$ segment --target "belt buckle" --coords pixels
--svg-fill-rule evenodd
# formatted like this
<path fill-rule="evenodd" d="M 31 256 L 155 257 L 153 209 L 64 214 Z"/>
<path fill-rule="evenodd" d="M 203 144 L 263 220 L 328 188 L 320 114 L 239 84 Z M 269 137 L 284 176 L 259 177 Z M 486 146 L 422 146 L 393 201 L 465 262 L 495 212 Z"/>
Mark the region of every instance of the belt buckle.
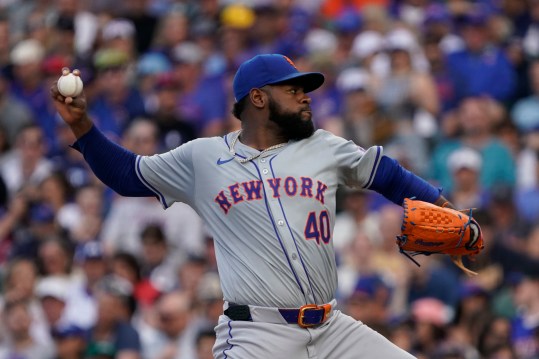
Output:
<path fill-rule="evenodd" d="M 299 308 L 298 319 L 297 323 L 300 327 L 305 328 L 307 328 L 315 326 L 324 323 L 326 319 L 327 315 L 331 309 L 331 305 L 329 304 L 325 304 L 320 306 L 315 304 L 308 304 Z M 318 323 L 311 323 L 313 324 L 304 323 L 305 311 L 310 310 L 314 310 L 320 310 L 320 309 L 324 310 L 324 312 L 321 321 Z"/>

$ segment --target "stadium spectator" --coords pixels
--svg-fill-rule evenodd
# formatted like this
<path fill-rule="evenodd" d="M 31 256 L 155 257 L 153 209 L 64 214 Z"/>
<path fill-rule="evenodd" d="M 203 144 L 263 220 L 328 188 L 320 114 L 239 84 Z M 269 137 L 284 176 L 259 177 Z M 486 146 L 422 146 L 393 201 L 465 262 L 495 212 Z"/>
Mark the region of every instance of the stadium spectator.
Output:
<path fill-rule="evenodd" d="M 32 111 L 34 122 L 43 130 L 46 151 L 50 151 L 56 147 L 55 129 L 56 125 L 56 118 L 54 110 L 50 105 L 47 98 L 49 89 L 42 71 L 42 62 L 45 57 L 45 47 L 37 40 L 33 39 L 29 39 L 20 42 L 12 49 L 10 57 L 11 58 L 13 79 L 10 93 L 16 98 L 23 102 Z"/>
<path fill-rule="evenodd" d="M 416 173 L 425 173 L 428 153 L 427 144 L 424 139 L 434 136 L 437 130 L 435 117 L 439 112 L 439 100 L 434 81 L 427 69 L 427 61 L 419 44 L 413 33 L 404 29 L 395 29 L 386 36 L 386 48 L 389 58 L 389 70 L 386 76 L 375 85 L 373 90 L 376 101 L 382 112 L 395 126 L 391 140 L 386 145 L 387 153 L 398 159 L 403 165 Z"/>
<path fill-rule="evenodd" d="M 39 188 L 40 197 L 44 204 L 48 205 L 54 212 L 55 217 L 59 225 L 63 229 L 68 229 L 73 227 L 78 219 L 79 219 L 76 213 L 76 205 L 72 202 L 73 196 L 73 190 L 64 173 L 56 171 L 52 173 L 40 183 Z"/>
<path fill-rule="evenodd" d="M 132 23 L 135 29 L 134 39 L 135 47 L 135 52 L 138 54 L 143 54 L 148 51 L 155 34 L 157 25 L 159 20 L 157 16 L 147 11 L 150 1 L 146 0 L 139 0 L 133 1 L 128 4 L 124 4 L 123 16 Z"/>
<path fill-rule="evenodd" d="M 7 337 L 3 345 L 0 346 L 0 358 L 17 358 L 48 359 L 53 357 L 54 353 L 54 348 L 40 344 L 33 339 L 30 333 L 30 326 L 33 319 L 27 302 L 22 300 L 12 300 L 5 303 L 2 315 Z"/>
<path fill-rule="evenodd" d="M 511 118 L 521 132 L 526 132 L 538 127 L 539 125 L 539 120 L 535 115 L 539 109 L 539 60 L 535 60 L 530 63 L 528 72 L 529 80 L 531 86 L 532 94 L 517 101 L 513 106 L 511 110 Z"/>
<path fill-rule="evenodd" d="M 538 278 L 526 276 L 522 280 L 516 287 L 514 293 L 514 297 L 515 305 L 520 309 L 516 317 L 513 319 L 511 327 L 511 340 L 514 346 L 518 358 L 531 359 L 539 354 L 539 343 L 537 337 L 537 329 L 539 325 L 537 318 L 539 311 L 536 298 L 539 294 L 539 282 Z"/>
<path fill-rule="evenodd" d="M 157 321 L 154 327 L 148 326 L 143 331 L 141 328 L 141 336 L 143 352 L 143 357 L 149 359 L 164 359 L 182 357 L 192 357 L 193 353 L 186 350 L 194 350 L 187 347 L 186 338 L 184 335 L 188 329 L 191 318 L 190 312 L 192 303 L 189 297 L 185 293 L 178 291 L 174 291 L 163 295 L 156 303 L 156 311 Z"/>
<path fill-rule="evenodd" d="M 205 75 L 203 66 L 204 60 L 202 49 L 192 42 L 185 42 L 175 46 L 172 50 L 173 72 L 172 71 L 173 79 L 179 87 L 178 96 L 176 100 L 177 110 L 179 117 L 194 125 L 198 135 L 204 137 L 216 135 L 222 133 L 223 129 L 223 123 L 226 116 L 226 99 L 223 80 L 222 76 L 215 76 L 209 77 Z M 212 106 L 207 106 L 208 101 L 212 101 Z"/>
<path fill-rule="evenodd" d="M 89 113 L 95 119 L 97 126 L 109 136 L 117 140 L 121 137 L 124 131 L 133 119 L 145 115 L 144 102 L 140 92 L 137 88 L 130 84 L 128 68 L 132 65 L 130 62 L 130 54 L 123 50 L 112 48 L 102 48 L 94 55 L 94 65 L 98 71 L 95 78 L 97 90 L 96 97 L 91 100 L 89 104 Z"/>
<path fill-rule="evenodd" d="M 475 150 L 467 147 L 463 147 L 452 152 L 448 159 L 448 164 L 451 175 L 453 179 L 454 186 L 451 192 L 447 192 L 448 198 L 455 206 L 455 208 L 468 209 L 486 209 L 488 202 L 488 193 L 484 191 L 480 184 L 479 179 L 482 167 L 482 160 L 481 155 Z"/>
<path fill-rule="evenodd" d="M 215 342 L 215 334 L 212 328 L 205 330 L 198 333 L 196 341 L 196 359 L 213 359 L 213 354 L 212 349 Z"/>
<path fill-rule="evenodd" d="M 362 147 L 367 148 L 375 144 L 385 145 L 393 137 L 395 124 L 386 115 L 381 112 L 380 107 L 376 103 L 372 91 L 372 78 L 365 70 L 358 68 L 352 67 L 341 72 L 336 82 L 337 88 L 342 96 L 340 116 L 326 121 L 325 128 L 329 131 L 342 136 L 353 141 Z"/>
<path fill-rule="evenodd" d="M 77 274 L 73 272 L 73 249 L 70 242 L 61 238 L 52 236 L 44 239 L 39 246 L 38 257 L 38 262 L 40 266 L 41 274 L 45 276 L 64 276 L 66 279 L 76 281 Z"/>
<path fill-rule="evenodd" d="M 156 32 L 151 45 L 152 51 L 154 51 L 170 57 L 173 48 L 177 45 L 187 40 L 189 25 L 188 18 L 185 12 L 180 9 L 175 9 L 168 12 L 161 17 L 157 25 Z"/>
<path fill-rule="evenodd" d="M 425 297 L 412 302 L 410 310 L 415 334 L 415 340 L 412 353 L 419 357 L 424 357 L 428 358 L 433 357 L 446 338 L 447 332 L 447 325 L 450 320 L 450 309 L 442 302 L 434 298 Z"/>
<path fill-rule="evenodd" d="M 17 134 L 26 126 L 33 123 L 34 119 L 32 113 L 26 104 L 16 98 L 10 93 L 9 88 L 10 82 L 5 71 L 0 71 L 0 125 L 5 133 L 6 148 L 0 151 L 0 156 L 10 147 L 15 145 Z"/>
<path fill-rule="evenodd" d="M 256 20 L 256 16 L 253 10 L 249 7 L 243 4 L 236 4 L 232 3 L 225 6 L 220 13 L 219 19 L 220 21 L 219 40 L 223 56 L 225 60 L 227 70 L 233 73 L 238 66 L 244 61 L 250 58 L 253 53 L 254 53 L 250 47 L 250 40 L 249 32 Z"/>
<path fill-rule="evenodd" d="M 459 106 L 457 116 L 458 124 L 462 131 L 462 137 L 455 139 L 448 139 L 440 142 L 433 151 L 431 167 L 432 178 L 438 182 L 446 191 L 452 191 L 454 184 L 446 162 L 453 151 L 464 146 L 473 148 L 481 153 L 482 161 L 482 169 L 480 175 L 480 185 L 490 191 L 496 185 L 514 186 L 515 182 L 515 162 L 509 150 L 493 133 L 494 126 L 500 122 L 501 113 L 503 109 L 500 104 L 490 99 L 478 97 L 471 97 L 464 100 Z"/>
<path fill-rule="evenodd" d="M 170 150 L 184 143 L 191 141 L 197 137 L 197 133 L 196 126 L 179 116 L 176 109 L 176 100 L 178 95 L 179 87 L 173 79 L 171 74 L 167 73 L 160 76 L 155 85 L 155 107 L 150 110 L 150 114 L 159 128 L 160 137 L 159 146 L 160 151 Z"/>
<path fill-rule="evenodd" d="M 73 211 L 72 215 L 78 219 L 72 223 L 72 226 L 68 226 L 67 230 L 70 237 L 75 243 L 82 243 L 97 239 L 101 229 L 103 219 L 104 207 L 103 189 L 99 186 L 95 185 L 87 185 L 77 189 L 75 196 L 75 201 L 76 207 Z"/>
<path fill-rule="evenodd" d="M 113 18 L 106 23 L 101 30 L 101 41 L 100 45 L 101 49 L 113 49 L 127 55 L 129 63 L 135 62 L 136 52 L 135 34 L 136 30 L 134 24 L 129 20 L 122 18 Z"/>
<path fill-rule="evenodd" d="M 335 232 L 333 239 L 336 250 L 340 260 L 344 261 L 347 250 L 353 241 L 357 233 L 361 231 L 369 236 L 375 242 L 379 240 L 380 235 L 378 218 L 377 214 L 369 211 L 370 205 L 372 198 L 366 191 L 360 190 L 348 190 L 343 192 L 342 206 L 342 210 L 337 216 L 335 223 Z"/>
<path fill-rule="evenodd" d="M 41 203 L 29 203 L 28 199 L 24 199 L 27 203 L 23 205 L 29 207 L 28 212 L 27 221 L 21 223 L 13 233 L 13 239 L 10 251 L 10 258 L 16 258 L 21 257 L 33 260 L 38 260 L 41 244 L 50 239 L 51 240 L 58 238 L 58 228 L 55 221 L 54 214 L 51 208 Z"/>
<path fill-rule="evenodd" d="M 359 278 L 352 293 L 345 300 L 345 311 L 354 318 L 364 323 L 375 330 L 387 336 L 389 332 L 388 325 L 391 319 L 388 307 L 391 300 L 392 289 L 384 282 L 382 277 L 376 274 L 368 274 Z"/>
<path fill-rule="evenodd" d="M 487 327 L 494 316 L 489 303 L 491 299 L 488 292 L 481 285 L 470 280 L 463 283 L 459 291 L 459 301 L 456 309 L 450 334 L 452 340 L 472 347 L 477 348 L 479 343 L 480 337 L 485 327 Z"/>
<path fill-rule="evenodd" d="M 74 51 L 78 56 L 83 57 L 90 55 L 94 49 L 94 45 L 96 41 L 99 30 L 99 23 L 98 18 L 95 13 L 88 11 L 83 4 L 75 0 L 62 0 L 57 2 L 55 10 L 58 17 L 72 18 L 74 23 L 75 37 L 75 44 Z"/>
<path fill-rule="evenodd" d="M 85 331 L 75 326 L 69 326 L 60 328 L 53 331 L 52 334 L 56 348 L 56 359 L 75 359 L 82 358 L 85 350 Z"/>
<path fill-rule="evenodd" d="M 510 343 L 511 323 L 507 318 L 501 317 L 494 317 L 487 325 L 480 334 L 478 348 L 479 352 L 486 358 L 495 358 L 496 356 L 505 357 L 509 359 L 515 359 L 516 356 L 511 347 Z M 502 351 L 508 353 L 503 356 Z"/>
<path fill-rule="evenodd" d="M 37 282 L 38 275 L 37 268 L 32 260 L 19 258 L 10 261 L 5 270 L 2 286 L 3 290 L 3 298 L 2 302 L 7 301 L 22 301 L 26 304 L 32 318 L 30 326 L 30 334 L 35 341 L 46 346 L 51 346 L 52 342 L 47 321 L 40 302 L 35 292 L 35 286 Z M 0 336 L 1 341 L 2 335 Z"/>
<path fill-rule="evenodd" d="M 0 172 L 7 186 L 10 197 L 14 196 L 17 192 L 23 190 L 30 196 L 35 196 L 36 189 L 40 182 L 52 172 L 53 168 L 53 164 L 45 155 L 47 150 L 47 146 L 43 131 L 37 125 L 29 124 L 21 129 L 16 138 L 15 146 L 11 152 L 0 165 Z"/>
<path fill-rule="evenodd" d="M 107 276 L 102 279 L 97 286 L 96 290 L 97 306 L 97 319 L 95 324 L 89 332 L 86 338 L 86 346 L 84 354 L 84 358 L 90 358 L 94 359 L 101 358 L 134 359 L 141 358 L 142 351 L 139 333 L 131 323 L 132 317 L 136 310 L 136 305 L 133 297 L 132 286 L 124 279 L 113 276 Z"/>
<path fill-rule="evenodd" d="M 454 52 L 448 55 L 447 62 L 448 69 L 455 86 L 457 101 L 473 96 L 488 96 L 502 103 L 511 100 L 516 87 L 516 74 L 504 52 L 490 42 L 487 24 L 488 16 L 482 8 L 478 6 L 470 10 L 463 18 L 460 29 L 466 48 L 461 51 Z"/>
<path fill-rule="evenodd" d="M 40 301 L 49 327 L 49 331 L 67 324 L 66 310 L 68 299 L 70 284 L 67 278 L 58 275 L 56 276 L 46 276 L 37 283 L 36 288 L 36 294 Z"/>
<path fill-rule="evenodd" d="M 396 236 L 400 234 L 403 212 L 401 208 L 391 203 L 380 206 L 378 213 L 378 223 L 381 239 L 374 249 L 372 263 L 377 272 L 380 273 L 384 280 L 391 289 L 391 296 L 388 305 L 388 316 L 393 320 L 397 320 L 405 317 L 408 310 L 408 298 L 411 274 L 409 269 L 416 265 L 410 261 L 401 253 L 395 250 L 395 242 Z M 406 267 L 407 271 L 401 269 Z"/>

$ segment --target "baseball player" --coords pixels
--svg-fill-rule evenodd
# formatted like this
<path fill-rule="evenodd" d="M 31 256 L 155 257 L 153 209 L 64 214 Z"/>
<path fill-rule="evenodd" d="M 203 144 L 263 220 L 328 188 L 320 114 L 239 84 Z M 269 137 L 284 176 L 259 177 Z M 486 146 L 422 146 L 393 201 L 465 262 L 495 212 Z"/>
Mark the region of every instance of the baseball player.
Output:
<path fill-rule="evenodd" d="M 152 156 L 137 156 L 105 138 L 87 116 L 84 95 L 74 98 L 61 97 L 55 85 L 50 90 L 56 109 L 78 138 L 73 147 L 82 153 L 96 175 L 106 184 L 123 196 L 155 196 L 165 209 L 175 202 L 188 203 L 204 219 L 214 238 L 217 261 L 225 303 L 224 312 L 215 328 L 217 339 L 213 350 L 215 358 L 340 358 L 413 358 L 369 327 L 336 310 L 337 273 L 332 238 L 335 216 L 336 190 L 341 185 L 374 190 L 401 205 L 406 196 L 441 205 L 445 201 L 439 190 L 403 168 L 394 160 L 383 155 L 381 147 L 361 148 L 352 142 L 314 128 L 308 93 L 320 87 L 324 81 L 323 73 L 299 72 L 290 58 L 277 54 L 257 55 L 240 66 L 233 81 L 234 103 L 233 114 L 241 120 L 241 130 L 219 137 L 196 139 L 166 153 Z"/>

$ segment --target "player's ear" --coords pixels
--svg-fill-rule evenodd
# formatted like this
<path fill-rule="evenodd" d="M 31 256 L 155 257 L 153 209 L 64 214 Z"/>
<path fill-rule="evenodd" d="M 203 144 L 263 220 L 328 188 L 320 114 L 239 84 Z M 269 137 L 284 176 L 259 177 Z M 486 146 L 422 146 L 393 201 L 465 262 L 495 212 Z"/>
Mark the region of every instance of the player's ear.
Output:
<path fill-rule="evenodd" d="M 257 108 L 263 108 L 266 104 L 268 100 L 268 94 L 264 91 L 262 89 L 256 88 L 252 88 L 249 94 L 251 103 Z"/>

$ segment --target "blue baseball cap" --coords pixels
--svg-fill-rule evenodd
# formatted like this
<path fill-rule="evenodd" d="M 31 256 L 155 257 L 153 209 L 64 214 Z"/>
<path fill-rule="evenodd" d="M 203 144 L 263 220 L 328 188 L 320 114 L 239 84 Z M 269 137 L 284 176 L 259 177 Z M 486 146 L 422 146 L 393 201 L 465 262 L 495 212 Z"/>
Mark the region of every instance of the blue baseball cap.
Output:
<path fill-rule="evenodd" d="M 233 82 L 233 89 L 236 103 L 249 94 L 250 90 L 254 88 L 260 88 L 266 85 L 276 84 L 291 80 L 297 80 L 303 87 L 305 93 L 310 92 L 320 87 L 324 81 L 324 75 L 317 72 L 299 72 L 293 62 L 286 56 L 279 54 L 265 54 L 258 55 L 240 65 Z"/>
<path fill-rule="evenodd" d="M 105 256 L 101 243 L 97 241 L 93 240 L 84 243 L 78 247 L 75 252 L 75 259 L 79 262 L 83 262 L 87 260 L 102 260 Z"/>

